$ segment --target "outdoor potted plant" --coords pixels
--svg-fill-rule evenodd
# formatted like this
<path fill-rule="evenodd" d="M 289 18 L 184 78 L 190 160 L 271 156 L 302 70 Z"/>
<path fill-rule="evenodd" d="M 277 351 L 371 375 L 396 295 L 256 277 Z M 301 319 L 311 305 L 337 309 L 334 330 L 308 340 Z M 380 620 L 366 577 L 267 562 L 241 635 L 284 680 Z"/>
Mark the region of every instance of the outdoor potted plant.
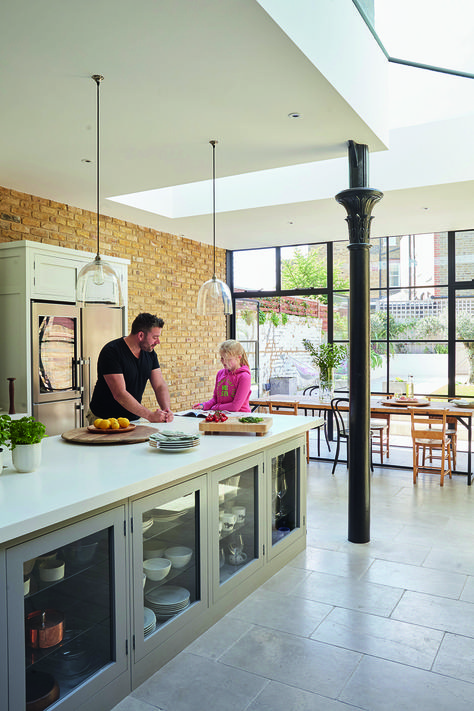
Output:
<path fill-rule="evenodd" d="M 334 391 L 334 381 L 333 372 L 335 368 L 342 364 L 347 357 L 347 347 L 342 344 L 331 344 L 323 343 L 316 346 L 307 339 L 303 339 L 304 348 L 311 354 L 313 364 L 319 369 L 319 395 L 322 402 L 331 401 Z"/>
<path fill-rule="evenodd" d="M 11 419 L 9 415 L 2 414 L 0 417 L 0 474 L 3 467 L 4 461 L 4 453 L 8 446 L 7 446 L 10 439 L 10 425 Z"/>
<path fill-rule="evenodd" d="M 12 459 L 14 467 L 20 472 L 31 472 L 35 470 L 40 466 L 41 460 L 41 445 L 42 439 L 46 436 L 45 432 L 46 426 L 32 417 L 27 416 L 17 419 L 12 419 L 10 423 L 10 444 L 12 451 Z"/>

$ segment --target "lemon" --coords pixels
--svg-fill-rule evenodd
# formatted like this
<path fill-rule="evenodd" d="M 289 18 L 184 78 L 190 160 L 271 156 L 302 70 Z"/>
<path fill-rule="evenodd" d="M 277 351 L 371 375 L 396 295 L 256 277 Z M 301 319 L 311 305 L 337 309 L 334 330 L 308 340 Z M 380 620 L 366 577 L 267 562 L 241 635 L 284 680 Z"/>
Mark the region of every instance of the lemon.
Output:
<path fill-rule="evenodd" d="M 128 419 L 123 417 L 119 417 L 118 419 L 118 423 L 121 428 L 125 428 L 130 426 L 130 423 Z"/>
<path fill-rule="evenodd" d="M 102 418 L 97 418 L 94 422 L 94 427 L 99 428 L 100 428 L 100 423 L 102 422 Z"/>
<path fill-rule="evenodd" d="M 108 429 L 110 428 L 110 424 L 109 420 L 105 419 L 102 419 L 99 423 L 98 427 L 101 429 Z"/>
<path fill-rule="evenodd" d="M 109 418 L 109 421 L 111 429 L 119 429 L 120 427 L 119 423 L 116 418 Z"/>

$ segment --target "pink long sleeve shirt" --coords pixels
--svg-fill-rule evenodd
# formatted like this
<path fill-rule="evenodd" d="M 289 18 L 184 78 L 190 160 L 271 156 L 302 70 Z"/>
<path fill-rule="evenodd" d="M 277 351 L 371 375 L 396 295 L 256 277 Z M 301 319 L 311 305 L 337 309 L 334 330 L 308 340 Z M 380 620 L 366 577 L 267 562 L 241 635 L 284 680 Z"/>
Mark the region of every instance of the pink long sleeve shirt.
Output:
<path fill-rule="evenodd" d="M 251 378 L 249 366 L 244 365 L 232 372 L 224 368 L 217 372 L 215 387 L 212 398 L 208 401 L 203 403 L 202 408 L 205 410 L 225 410 L 235 412 L 251 412 L 249 402 L 251 391 Z"/>

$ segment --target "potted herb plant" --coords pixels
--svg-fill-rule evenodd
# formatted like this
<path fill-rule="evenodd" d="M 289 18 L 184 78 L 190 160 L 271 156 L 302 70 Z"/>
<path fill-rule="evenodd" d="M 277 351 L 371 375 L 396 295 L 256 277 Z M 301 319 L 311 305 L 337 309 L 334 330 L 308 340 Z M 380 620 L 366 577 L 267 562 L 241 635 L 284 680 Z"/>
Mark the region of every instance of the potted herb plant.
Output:
<path fill-rule="evenodd" d="M 41 445 L 42 439 L 46 436 L 45 432 L 46 428 L 44 424 L 36 420 L 32 416 L 27 416 L 17 419 L 12 419 L 10 423 L 10 444 L 12 451 L 12 459 L 14 467 L 20 472 L 29 472 L 33 471 L 39 467 L 41 462 Z"/>
<path fill-rule="evenodd" d="M 312 342 L 307 339 L 303 339 L 304 348 L 311 354 L 313 364 L 319 369 L 319 393 L 321 401 L 325 402 L 331 400 L 334 392 L 333 370 L 342 364 L 347 357 L 347 347 L 342 344 L 330 344 L 324 343 L 314 346 Z"/>
<path fill-rule="evenodd" d="M 8 448 L 7 446 L 10 439 L 10 425 L 11 419 L 9 415 L 2 414 L 0 417 L 0 474 L 2 469 L 4 461 L 4 451 Z"/>

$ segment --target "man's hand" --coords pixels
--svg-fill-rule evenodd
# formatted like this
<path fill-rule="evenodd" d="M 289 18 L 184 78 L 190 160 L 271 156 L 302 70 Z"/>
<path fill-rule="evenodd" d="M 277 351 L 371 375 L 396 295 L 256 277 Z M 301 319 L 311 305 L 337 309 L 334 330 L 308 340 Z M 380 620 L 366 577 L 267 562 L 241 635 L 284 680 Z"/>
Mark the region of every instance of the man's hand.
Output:
<path fill-rule="evenodd" d="M 159 423 L 160 422 L 164 422 L 168 421 L 166 418 L 166 412 L 159 409 L 156 410 L 149 415 L 147 419 L 151 422 Z"/>
<path fill-rule="evenodd" d="M 165 422 L 172 422 L 174 418 L 174 415 L 170 409 L 167 409 L 163 411 L 165 413 L 166 417 Z"/>

